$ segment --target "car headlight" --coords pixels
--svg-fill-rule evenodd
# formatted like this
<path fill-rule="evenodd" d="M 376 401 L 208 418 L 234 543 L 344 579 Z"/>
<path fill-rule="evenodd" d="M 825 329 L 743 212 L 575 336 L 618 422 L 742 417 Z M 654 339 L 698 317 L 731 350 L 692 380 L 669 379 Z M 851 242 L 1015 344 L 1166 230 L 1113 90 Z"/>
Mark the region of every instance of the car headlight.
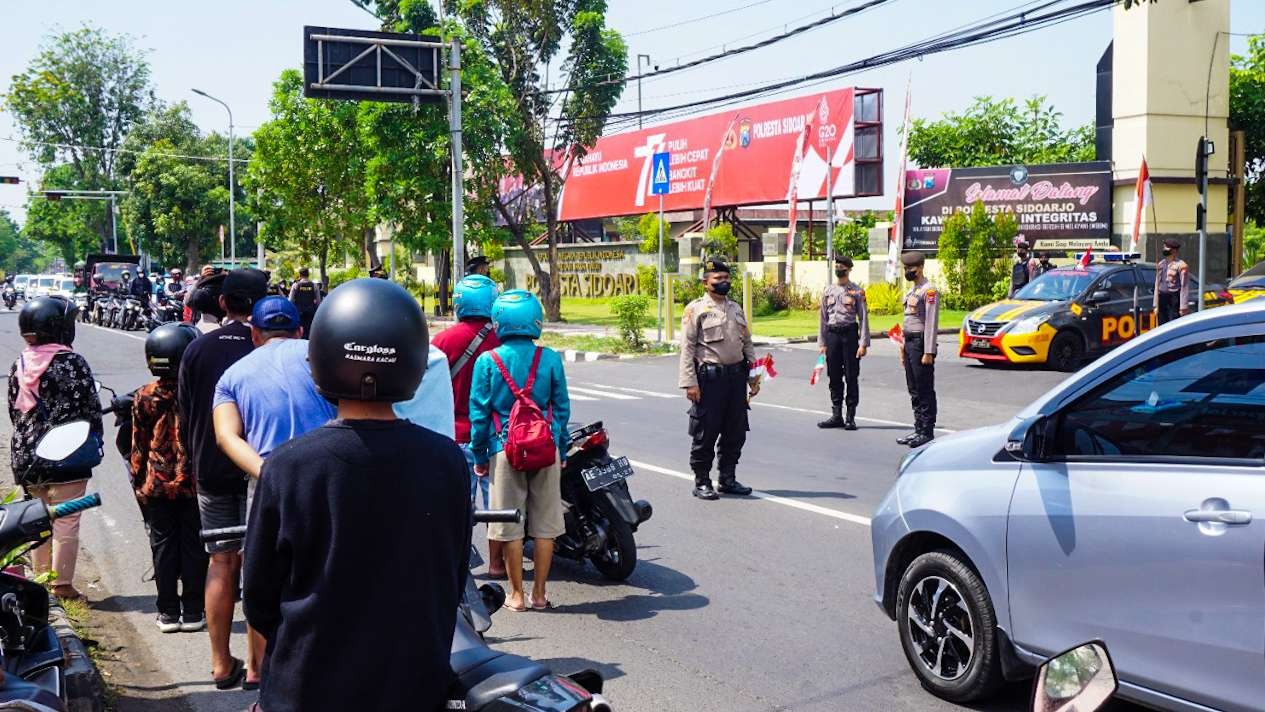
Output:
<path fill-rule="evenodd" d="M 926 448 L 918 448 L 908 452 L 901 460 L 898 466 L 897 477 L 901 476 L 913 462 L 916 459 L 924 452 Z"/>
<path fill-rule="evenodd" d="M 1011 323 L 1010 327 L 1002 330 L 1006 333 L 1016 335 L 1025 334 L 1030 334 L 1036 332 L 1042 324 L 1046 323 L 1050 318 L 1050 314 L 1044 314 L 1035 316 L 1027 317 Z"/>

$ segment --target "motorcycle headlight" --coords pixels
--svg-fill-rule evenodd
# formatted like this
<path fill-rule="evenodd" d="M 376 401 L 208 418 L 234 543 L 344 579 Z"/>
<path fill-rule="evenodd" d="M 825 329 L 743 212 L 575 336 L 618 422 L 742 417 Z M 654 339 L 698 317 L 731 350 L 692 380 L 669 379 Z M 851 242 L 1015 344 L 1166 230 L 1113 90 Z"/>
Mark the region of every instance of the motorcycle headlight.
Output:
<path fill-rule="evenodd" d="M 1010 327 L 1002 330 L 1006 333 L 1016 335 L 1029 334 L 1036 332 L 1042 324 L 1046 323 L 1050 318 L 1050 314 L 1044 314 L 1035 316 L 1027 317 L 1011 323 Z"/>

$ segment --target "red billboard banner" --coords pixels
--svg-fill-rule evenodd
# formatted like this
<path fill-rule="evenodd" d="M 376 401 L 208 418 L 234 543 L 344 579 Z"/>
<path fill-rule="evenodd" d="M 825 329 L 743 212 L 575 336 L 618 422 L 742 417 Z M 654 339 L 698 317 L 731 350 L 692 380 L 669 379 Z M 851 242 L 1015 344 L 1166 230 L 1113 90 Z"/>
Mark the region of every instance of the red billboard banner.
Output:
<path fill-rule="evenodd" d="M 881 91 L 846 88 L 723 112 L 601 138 L 585 157 L 572 166 L 559 199 L 559 220 L 566 221 L 643 213 L 659 208 L 651 192 L 651 164 L 654 153 L 670 152 L 671 191 L 665 198 L 666 211 L 702 209 L 715 154 L 724 146 L 725 154 L 713 183 L 712 206 L 738 206 L 786 202 L 794 192 L 790 184 L 797 142 L 807 125 L 811 128 L 799 169 L 798 200 L 824 199 L 829 169 L 835 197 L 881 194 Z"/>

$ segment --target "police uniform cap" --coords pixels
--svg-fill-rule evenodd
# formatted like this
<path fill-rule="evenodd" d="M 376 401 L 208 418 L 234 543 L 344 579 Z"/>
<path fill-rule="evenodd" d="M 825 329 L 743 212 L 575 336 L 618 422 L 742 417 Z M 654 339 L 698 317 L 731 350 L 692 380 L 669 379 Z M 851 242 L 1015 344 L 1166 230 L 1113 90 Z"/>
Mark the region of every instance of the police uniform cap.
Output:
<path fill-rule="evenodd" d="M 916 251 L 910 251 L 902 254 L 901 261 L 903 265 L 911 267 L 924 265 L 925 261 L 925 256 L 922 252 Z"/>
<path fill-rule="evenodd" d="M 852 268 L 854 263 L 851 257 L 844 255 L 839 255 L 834 258 L 834 262 L 837 264 L 841 264 L 849 268 Z"/>
<path fill-rule="evenodd" d="M 489 264 L 489 261 L 487 257 L 482 255 L 477 255 L 468 260 L 466 263 L 467 270 L 479 266 Z"/>
<path fill-rule="evenodd" d="M 1173 238 L 1169 238 L 1164 240 L 1164 247 L 1171 249 L 1180 249 L 1182 243 L 1178 240 Z"/>
<path fill-rule="evenodd" d="M 705 274 L 712 273 L 731 273 L 731 268 L 726 262 L 718 258 L 709 258 L 703 262 L 703 270 Z"/>

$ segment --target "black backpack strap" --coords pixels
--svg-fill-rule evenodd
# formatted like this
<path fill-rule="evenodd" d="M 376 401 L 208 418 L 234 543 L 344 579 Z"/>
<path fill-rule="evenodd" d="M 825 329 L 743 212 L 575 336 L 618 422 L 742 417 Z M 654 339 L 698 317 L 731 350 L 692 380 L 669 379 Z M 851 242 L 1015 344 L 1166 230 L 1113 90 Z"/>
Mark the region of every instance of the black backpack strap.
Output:
<path fill-rule="evenodd" d="M 483 326 L 470 343 L 457 361 L 450 366 L 450 377 L 455 379 L 457 375 L 472 358 L 486 338 L 492 332 L 493 326 L 490 322 Z"/>

